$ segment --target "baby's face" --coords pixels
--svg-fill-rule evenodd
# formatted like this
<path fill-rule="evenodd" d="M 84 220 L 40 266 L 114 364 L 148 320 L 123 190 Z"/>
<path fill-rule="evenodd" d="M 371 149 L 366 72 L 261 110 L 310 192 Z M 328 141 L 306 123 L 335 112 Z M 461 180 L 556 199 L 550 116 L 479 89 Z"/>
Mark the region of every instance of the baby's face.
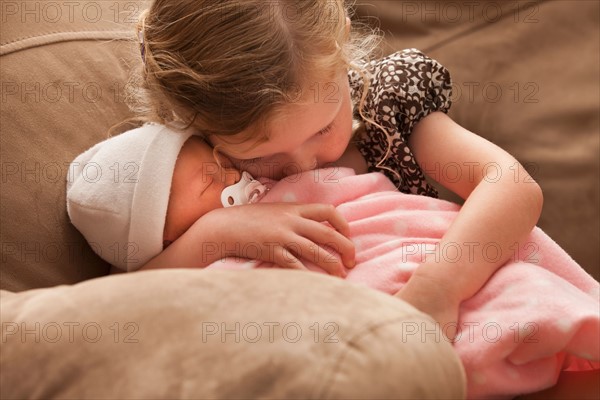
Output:
<path fill-rule="evenodd" d="M 213 156 L 213 149 L 200 138 L 192 136 L 182 147 L 175 165 L 164 230 L 164 241 L 173 241 L 183 234 L 194 222 L 209 211 L 222 207 L 221 198 L 221 193 L 225 187 L 237 183 L 240 179 L 240 172 L 232 167 L 231 163 L 224 156 L 221 160 L 221 168 Z"/>

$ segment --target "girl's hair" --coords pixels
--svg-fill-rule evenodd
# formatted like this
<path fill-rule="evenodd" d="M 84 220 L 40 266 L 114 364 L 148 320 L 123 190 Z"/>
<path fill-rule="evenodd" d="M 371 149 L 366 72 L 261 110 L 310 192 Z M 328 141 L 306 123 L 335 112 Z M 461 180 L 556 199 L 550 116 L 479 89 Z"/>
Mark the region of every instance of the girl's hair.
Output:
<path fill-rule="evenodd" d="M 137 27 L 142 59 L 139 72 L 139 81 L 132 105 L 140 121 L 190 126 L 203 135 L 233 135 L 245 131 L 249 133 L 245 139 L 266 140 L 266 123 L 284 109 L 287 104 L 305 101 L 311 95 L 300 90 L 336 77 L 343 69 L 354 68 L 363 76 L 364 88 L 359 110 L 362 116 L 362 107 L 368 83 L 361 65 L 369 60 L 380 43 L 380 37 L 372 27 L 361 33 L 354 25 L 349 34 L 346 27 L 346 18 L 351 16 L 351 6 L 339 0 L 155 0 L 150 8 L 142 13 Z"/>

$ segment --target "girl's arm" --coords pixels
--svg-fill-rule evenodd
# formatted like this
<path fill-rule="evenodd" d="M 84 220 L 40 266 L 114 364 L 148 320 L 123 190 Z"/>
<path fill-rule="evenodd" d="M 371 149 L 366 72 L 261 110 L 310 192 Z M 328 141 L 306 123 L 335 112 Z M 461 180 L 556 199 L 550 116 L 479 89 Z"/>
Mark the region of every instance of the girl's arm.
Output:
<path fill-rule="evenodd" d="M 533 229 L 539 218 L 542 209 L 543 197 L 539 186 L 513 157 L 497 146 L 458 125 L 443 112 L 433 112 L 416 125 L 409 139 L 409 145 L 419 164 L 427 174 L 444 186 L 466 200 L 461 210 L 439 244 L 439 249 L 447 249 L 436 255 L 428 255 L 409 281 L 397 295 L 435 318 L 440 324 L 456 323 L 460 302 L 474 295 L 499 267 L 503 265 L 513 254 L 517 242 L 521 242 Z M 450 324 L 444 333 L 453 338 L 455 324 Z"/>
<path fill-rule="evenodd" d="M 333 205 L 322 204 L 260 203 L 212 210 L 200 218 L 181 236 L 155 257 L 143 266 L 141 270 L 161 268 L 202 268 L 228 256 L 255 259 L 272 262 L 284 268 L 307 269 L 301 260 L 310 260 L 332 275 L 346 277 L 344 266 L 350 268 L 354 267 L 355 250 L 353 242 L 349 238 L 349 225 Z M 341 256 L 341 260 L 331 255 L 322 245 L 333 247 Z M 330 226 L 321 223 L 326 221 Z"/>

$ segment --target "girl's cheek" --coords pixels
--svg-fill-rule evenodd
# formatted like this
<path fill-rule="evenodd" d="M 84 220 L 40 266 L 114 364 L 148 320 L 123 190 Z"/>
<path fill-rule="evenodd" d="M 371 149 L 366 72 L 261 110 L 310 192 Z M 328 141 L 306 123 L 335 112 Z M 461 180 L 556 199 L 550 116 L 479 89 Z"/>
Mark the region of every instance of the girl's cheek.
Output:
<path fill-rule="evenodd" d="M 282 170 L 283 166 L 281 160 L 266 160 L 257 165 L 257 170 L 255 175 L 252 176 L 256 177 L 262 177 L 277 180 L 282 178 Z M 249 170 L 248 172 L 252 174 Z"/>
<path fill-rule="evenodd" d="M 240 171 L 246 171 L 255 178 L 262 177 L 272 179 L 279 179 L 281 176 L 281 172 L 283 168 L 284 164 L 283 160 L 276 158 L 264 158 L 257 160 L 242 160 L 236 163 L 236 165 Z"/>

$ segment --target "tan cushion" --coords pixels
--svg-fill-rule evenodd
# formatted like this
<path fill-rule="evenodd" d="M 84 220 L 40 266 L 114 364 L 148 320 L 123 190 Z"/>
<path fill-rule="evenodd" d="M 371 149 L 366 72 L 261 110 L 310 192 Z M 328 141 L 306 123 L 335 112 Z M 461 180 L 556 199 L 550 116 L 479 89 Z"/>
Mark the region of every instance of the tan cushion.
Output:
<path fill-rule="evenodd" d="M 2 155 L 1 215 L 2 225 L 1 235 L 2 251 L 0 288 L 13 291 L 72 283 L 107 274 L 109 266 L 92 252 L 83 238 L 69 222 L 65 202 L 65 181 L 68 164 L 80 153 L 106 137 L 110 127 L 131 115 L 125 103 L 125 86 L 129 78 L 129 66 L 139 61 L 133 59 L 135 44 L 128 41 L 133 34 L 127 11 L 115 16 L 117 7 L 130 7 L 135 3 L 97 2 L 79 2 L 69 5 L 58 2 L 49 5 L 42 2 L 27 3 L 11 2 L 3 5 L 2 46 L 0 51 L 2 74 L 2 121 L 0 142 Z M 55 10 L 56 4 L 62 10 L 60 15 Z"/>
<path fill-rule="evenodd" d="M 600 72 L 598 22 L 600 3 L 592 1 L 538 1 L 516 2 L 489 0 L 468 2 L 420 1 L 402 2 L 375 0 L 358 8 L 359 14 L 379 17 L 381 29 L 386 33 L 385 53 L 401 48 L 417 47 L 449 68 L 454 84 L 453 106 L 448 114 L 461 125 L 505 149 L 521 162 L 540 185 L 544 193 L 544 206 L 539 225 L 585 269 L 599 281 L 600 277 L 600 215 L 597 208 L 600 201 L 599 159 L 600 141 L 600 99 L 598 95 L 600 84 Z M 458 197 L 441 189 L 443 197 L 458 201 Z M 440 166 L 438 173 L 443 173 L 445 166 Z M 513 176 L 515 171 L 501 171 Z"/>
<path fill-rule="evenodd" d="M 1 291 L 2 352 L 0 358 L 0 393 L 2 398 L 328 398 L 336 399 L 359 398 L 463 398 L 465 379 L 461 365 L 450 344 L 435 334 L 435 326 L 430 318 L 391 296 L 353 285 L 337 278 L 299 271 L 268 270 L 236 271 L 192 270 L 160 270 L 99 278 L 74 285 L 28 291 L 17 294 Z"/>

